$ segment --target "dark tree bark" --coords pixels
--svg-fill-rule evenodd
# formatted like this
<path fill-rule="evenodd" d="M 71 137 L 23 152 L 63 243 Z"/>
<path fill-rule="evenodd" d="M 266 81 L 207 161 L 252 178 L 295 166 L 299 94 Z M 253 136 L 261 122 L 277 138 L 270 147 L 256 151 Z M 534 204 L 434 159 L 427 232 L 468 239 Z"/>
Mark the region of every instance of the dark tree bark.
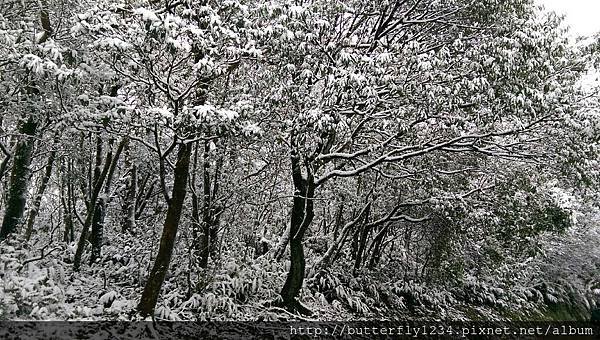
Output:
<path fill-rule="evenodd" d="M 294 187 L 293 207 L 290 222 L 290 233 L 289 237 L 290 253 L 290 268 L 283 287 L 280 293 L 283 304 L 286 308 L 292 311 L 297 311 L 303 314 L 312 314 L 309 310 L 300 304 L 297 299 L 303 284 L 305 273 L 305 259 L 303 247 L 303 237 L 314 216 L 314 192 L 315 186 L 314 179 L 309 162 L 305 160 L 304 165 L 306 172 L 306 178 L 303 177 L 301 160 L 296 151 L 294 136 L 292 136 L 292 152 L 291 159 L 292 175 Z"/>
<path fill-rule="evenodd" d="M 30 239 L 36 219 L 39 213 L 40 204 L 49 182 L 52 173 L 53 165 L 55 160 L 56 154 L 56 150 L 53 149 L 50 153 L 46 164 L 44 173 L 40 181 L 40 185 L 37 191 L 31 208 L 29 212 L 29 215 L 25 233 L 25 239 L 28 240 Z M 54 144 L 56 146 L 56 139 Z"/>
<path fill-rule="evenodd" d="M 87 239 L 88 233 L 92 224 L 95 213 L 98 198 L 105 180 L 108 175 L 112 164 L 113 155 L 111 147 L 107 153 L 106 160 L 102 169 L 94 182 L 90 195 L 87 214 L 78 243 L 74 259 L 74 270 L 78 271 L 81 264 L 81 260 Z M 123 148 L 119 148 L 114 158 L 118 158 L 118 152 L 119 154 Z"/>
<path fill-rule="evenodd" d="M 27 120 L 21 124 L 19 131 L 22 135 L 21 140 L 17 143 L 14 154 L 14 162 L 10 180 L 7 203 L 5 208 L 5 212 L 0 232 L 0 240 L 6 239 L 11 234 L 15 232 L 23 216 L 25 207 L 28 187 L 29 169 L 32 159 L 34 146 L 34 142 L 33 138 L 37 131 L 39 123 L 34 116 L 30 115 Z M 38 39 L 37 43 L 43 43 L 54 33 L 49 18 L 46 0 L 40 0 L 40 19 L 42 27 L 44 31 L 43 35 Z M 0 166 L 0 180 L 3 176 L 10 158 L 10 154 L 3 148 L 6 157 Z M 25 87 L 27 93 L 31 95 L 40 95 L 39 91 L 32 81 L 31 86 Z"/>
<path fill-rule="evenodd" d="M 381 228 L 377 233 L 374 238 L 370 248 L 372 249 L 371 254 L 369 261 L 368 268 L 371 269 L 375 268 L 379 264 L 383 251 L 383 242 L 390 226 L 386 224 L 386 225 Z"/>
<path fill-rule="evenodd" d="M 355 218 L 344 225 L 340 232 L 338 237 L 334 239 L 332 243 L 329 247 L 325 254 L 317 262 L 313 268 L 315 273 L 321 269 L 324 269 L 328 267 L 336 260 L 348 237 L 351 231 L 354 227 L 360 223 L 364 223 L 364 217 L 366 216 L 366 212 L 371 209 L 371 201 L 364 206 Z"/>
<path fill-rule="evenodd" d="M 90 265 L 94 263 L 101 255 L 101 249 L 103 242 L 104 222 L 106 215 L 106 211 L 107 199 L 104 195 L 98 198 L 95 207 L 92 222 L 90 238 L 89 240 L 91 245 L 91 252 L 89 261 Z"/>
<path fill-rule="evenodd" d="M 155 308 L 162 284 L 168 270 L 176 238 L 184 201 L 186 194 L 186 188 L 188 181 L 191 152 L 192 147 L 190 143 L 182 143 L 179 146 L 174 174 L 174 181 L 171 198 L 167 211 L 167 215 L 164 224 L 158 253 L 142 294 L 140 301 L 137 308 L 141 315 L 149 315 L 153 313 Z"/>
<path fill-rule="evenodd" d="M 368 237 L 370 231 L 370 227 L 368 225 L 369 216 L 370 212 L 370 204 L 369 207 L 365 213 L 365 217 L 364 221 L 358 231 L 357 230 L 356 239 L 357 243 L 356 244 L 355 260 L 353 270 L 353 274 L 356 276 L 363 263 L 363 259 Z"/>
<path fill-rule="evenodd" d="M 128 138 L 123 138 L 111 160 L 107 155 L 106 163 L 110 163 L 110 167 L 104 183 L 104 191 L 103 195 L 99 197 L 95 207 L 90 240 L 91 246 L 91 251 L 90 264 L 94 263 L 101 255 L 101 249 L 103 242 L 103 236 L 106 213 L 106 209 L 110 195 L 110 189 L 119 158 L 125 146 L 128 142 Z"/>
<path fill-rule="evenodd" d="M 0 240 L 6 239 L 11 234 L 17 231 L 17 228 L 23 216 L 25 208 L 28 186 L 28 182 L 34 146 L 34 137 L 37 131 L 38 123 L 32 116 L 27 121 L 22 123 L 19 130 L 22 135 L 16 146 L 14 153 L 14 160 L 9 184 L 8 195 L 2 226 L 0 229 Z"/>
<path fill-rule="evenodd" d="M 100 224 L 99 218 L 103 218 L 105 214 L 104 210 L 105 206 L 100 205 L 105 203 L 103 199 L 98 197 L 88 200 L 88 214 L 92 213 L 91 230 L 88 240 L 90 242 L 92 250 L 90 260 L 90 264 L 93 263 L 95 256 L 102 241 L 102 227 Z M 91 189 L 88 191 L 92 192 L 94 187 L 98 184 L 102 172 L 102 157 L 104 141 L 102 139 L 100 134 L 98 133 L 97 137 L 95 158 L 93 174 L 90 178 L 89 185 Z M 109 141 L 109 151 L 107 154 L 107 159 L 112 153 L 112 140 Z M 105 168 L 108 163 L 108 159 L 104 162 Z M 103 183 L 99 183 L 100 188 L 103 186 Z"/>
<path fill-rule="evenodd" d="M 217 256 L 218 230 L 220 216 L 222 212 L 222 208 L 218 206 L 216 198 L 218 194 L 220 173 L 222 165 L 222 157 L 217 160 L 214 172 L 211 177 L 209 154 L 209 144 L 205 141 L 202 159 L 202 214 L 200 214 L 200 201 L 195 189 L 196 180 L 195 176 L 198 158 L 198 146 L 196 149 L 194 157 L 194 174 L 192 180 L 192 186 L 194 189 L 192 192 L 192 233 L 194 250 L 198 260 L 198 266 L 201 268 L 207 268 L 211 255 L 214 259 Z"/>
<path fill-rule="evenodd" d="M 108 153 L 104 164 L 104 169 L 109 164 L 108 172 L 101 180 L 100 175 L 100 170 L 102 163 L 102 148 L 103 142 L 99 134 L 98 136 L 96 157 L 92 188 L 99 184 L 100 188 L 104 187 L 103 195 L 97 195 L 92 202 L 90 199 L 89 206 L 90 208 L 88 212 L 92 214 L 91 231 L 90 239 L 91 247 L 90 265 L 94 263 L 100 256 L 103 242 L 104 222 L 106 214 L 106 208 L 110 195 L 110 187 L 119 157 L 125 145 L 128 141 L 126 137 L 122 139 L 113 157 L 111 152 Z M 117 97 L 120 86 L 121 85 L 117 84 L 110 87 L 110 97 Z M 108 144 L 111 151 L 115 139 L 110 139 Z"/>
<path fill-rule="evenodd" d="M 210 254 L 211 242 L 211 235 L 210 231 L 211 225 L 210 221 L 211 217 L 210 210 L 212 205 L 211 194 L 211 180 L 209 171 L 210 165 L 208 158 L 209 148 L 208 142 L 205 142 L 202 163 L 203 205 L 200 242 L 199 265 L 202 269 L 207 267 Z"/>
<path fill-rule="evenodd" d="M 138 188 L 137 198 L 135 204 L 135 220 L 139 219 L 145 211 L 149 201 L 150 201 L 154 194 L 154 192 L 157 181 L 155 178 L 146 189 L 147 184 L 152 173 L 148 172 L 141 184 Z M 138 176 L 139 177 L 140 170 L 141 169 L 137 168 Z"/>

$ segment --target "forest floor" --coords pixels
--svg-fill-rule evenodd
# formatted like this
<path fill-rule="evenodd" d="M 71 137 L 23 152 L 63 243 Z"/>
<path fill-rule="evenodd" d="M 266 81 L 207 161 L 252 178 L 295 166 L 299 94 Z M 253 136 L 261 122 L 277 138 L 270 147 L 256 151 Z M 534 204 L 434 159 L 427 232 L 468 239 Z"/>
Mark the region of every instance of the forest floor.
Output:
<path fill-rule="evenodd" d="M 452 292 L 414 283 L 410 291 L 396 287 L 387 292 L 366 279 L 343 282 L 333 274 L 308 279 L 301 300 L 314 314 L 310 317 L 302 317 L 273 306 L 269 302 L 274 300 L 285 277 L 285 265 L 271 259 L 259 258 L 215 265 L 210 271 L 192 278 L 182 265 L 175 267 L 166 281 L 156 312 L 156 320 L 236 320 L 240 321 L 325 320 L 476 320 L 588 320 L 590 307 L 586 302 L 571 304 L 560 301 L 549 302 L 545 298 L 537 303 L 522 304 L 525 310 L 509 306 L 499 297 L 500 289 L 486 298 L 490 301 L 457 298 Z M 135 311 L 148 267 L 148 256 L 151 250 L 137 244 L 129 237 L 117 238 L 112 235 L 113 244 L 104 246 L 102 260 L 92 266 L 84 265 L 80 272 L 73 272 L 71 263 L 75 250 L 75 244 L 60 243 L 54 246 L 31 245 L 17 240 L 2 243 L 0 254 L 0 320 L 121 320 L 143 320 Z M 195 292 L 186 287 L 196 287 Z M 495 296 L 499 301 L 491 303 Z M 328 285 L 337 287 L 327 290 Z"/>

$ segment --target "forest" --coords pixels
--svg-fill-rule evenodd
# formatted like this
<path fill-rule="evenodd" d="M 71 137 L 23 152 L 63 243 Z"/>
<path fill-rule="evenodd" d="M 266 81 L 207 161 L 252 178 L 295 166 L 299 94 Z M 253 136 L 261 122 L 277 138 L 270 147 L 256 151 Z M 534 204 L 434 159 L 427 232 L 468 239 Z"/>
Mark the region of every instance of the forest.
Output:
<path fill-rule="evenodd" d="M 527 0 L 114 0 L 3 0 L 0 9 L 0 320 L 362 320 L 587 320 L 600 305 L 600 101 L 597 71 L 600 61 L 600 36 L 574 37 L 558 15 Z"/>

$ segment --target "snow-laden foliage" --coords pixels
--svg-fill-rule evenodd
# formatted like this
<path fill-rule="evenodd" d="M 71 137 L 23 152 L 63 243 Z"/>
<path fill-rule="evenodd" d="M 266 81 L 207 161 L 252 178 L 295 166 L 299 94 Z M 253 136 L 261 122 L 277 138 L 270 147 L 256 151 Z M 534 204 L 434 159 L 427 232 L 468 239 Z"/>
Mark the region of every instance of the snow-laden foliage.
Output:
<path fill-rule="evenodd" d="M 161 320 L 401 319 L 516 320 L 551 319 L 584 319 L 598 306 L 600 255 L 594 245 L 600 241 L 598 204 L 600 122 L 598 89 L 583 80 L 599 68 L 597 37 L 571 42 L 557 14 L 544 12 L 528 0 L 376 1 L 203 1 L 189 0 L 168 2 L 87 0 L 82 2 L 43 0 L 35 8 L 19 10 L 13 3 L 0 9 L 0 230 L 0 318 L 47 320 L 138 320 L 149 316 Z"/>

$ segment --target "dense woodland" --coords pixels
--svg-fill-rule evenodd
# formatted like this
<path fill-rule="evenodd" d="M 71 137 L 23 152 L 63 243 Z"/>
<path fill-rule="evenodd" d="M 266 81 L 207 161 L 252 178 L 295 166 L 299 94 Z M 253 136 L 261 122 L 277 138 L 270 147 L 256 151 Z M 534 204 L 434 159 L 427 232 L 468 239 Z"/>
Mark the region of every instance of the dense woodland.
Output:
<path fill-rule="evenodd" d="M 526 0 L 273 0 L 267 1 L 143 0 L 4 0 L 0 4 L 0 319 L 132 319 L 148 317 L 170 320 L 382 319 L 541 320 L 586 319 L 600 302 L 600 223 L 599 198 L 600 104 L 594 79 L 600 50 L 598 37 L 574 38 L 557 17 Z"/>

